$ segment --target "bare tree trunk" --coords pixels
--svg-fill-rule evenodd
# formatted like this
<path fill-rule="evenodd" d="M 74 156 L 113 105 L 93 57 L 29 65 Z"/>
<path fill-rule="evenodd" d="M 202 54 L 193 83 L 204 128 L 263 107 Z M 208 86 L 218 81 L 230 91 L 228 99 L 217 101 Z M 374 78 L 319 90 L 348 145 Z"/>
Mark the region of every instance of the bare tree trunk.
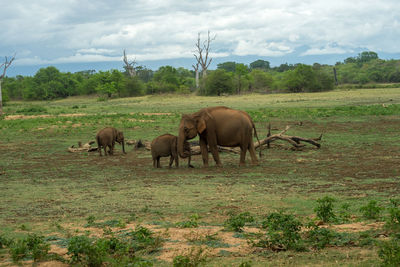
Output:
<path fill-rule="evenodd" d="M 125 50 L 123 50 L 123 60 L 125 64 L 124 68 L 125 68 L 128 73 L 130 77 L 134 77 L 136 76 L 136 72 L 134 67 L 136 63 L 136 61 L 135 60 L 131 62 L 128 62 L 128 61 Z"/>
<path fill-rule="evenodd" d="M 3 110 L 2 105 L 3 107 L 2 100 L 2 91 L 1 84 L 2 86 L 2 81 L 0 78 L 0 116 L 4 115 L 3 114 Z"/>
<path fill-rule="evenodd" d="M 10 66 L 15 58 L 15 54 L 9 61 L 7 57 L 5 57 L 5 62 L 1 64 L 0 65 L 0 69 L 3 68 L 3 72 L 0 76 L 0 116 L 3 115 L 3 111 L 2 106 L 3 108 L 2 97 L 2 90 L 1 86 L 2 80 L 5 76 L 7 68 Z"/>

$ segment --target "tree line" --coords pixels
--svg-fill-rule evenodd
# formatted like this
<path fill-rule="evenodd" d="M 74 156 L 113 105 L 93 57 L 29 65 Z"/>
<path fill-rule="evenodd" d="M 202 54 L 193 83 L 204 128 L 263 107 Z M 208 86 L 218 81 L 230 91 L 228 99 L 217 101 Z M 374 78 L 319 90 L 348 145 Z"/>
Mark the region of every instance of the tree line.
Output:
<path fill-rule="evenodd" d="M 113 70 L 97 72 L 93 70 L 89 70 L 72 73 L 68 72 L 61 72 L 54 66 L 39 69 L 34 76 L 28 76 L 4 77 L 3 82 L 3 100 L 47 100 L 63 98 L 78 95 L 99 95 L 100 99 L 107 99 L 113 97 L 128 97 L 149 94 L 172 93 L 196 93 L 202 95 L 240 94 L 250 92 L 270 93 L 275 92 L 311 92 L 334 90 L 335 84 L 355 84 L 362 85 L 368 83 L 400 83 L 400 60 L 381 60 L 375 52 L 367 51 L 359 54 L 355 57 L 350 57 L 333 65 L 323 65 L 316 63 L 312 65 L 298 64 L 283 64 L 272 68 L 269 62 L 264 60 L 258 60 L 246 65 L 242 63 L 226 62 L 217 65 L 217 70 L 207 70 L 208 74 L 200 79 L 200 83 L 196 85 L 196 71 L 164 65 L 155 71 L 142 66 L 135 66 L 135 76 L 129 75 L 128 71 Z"/>

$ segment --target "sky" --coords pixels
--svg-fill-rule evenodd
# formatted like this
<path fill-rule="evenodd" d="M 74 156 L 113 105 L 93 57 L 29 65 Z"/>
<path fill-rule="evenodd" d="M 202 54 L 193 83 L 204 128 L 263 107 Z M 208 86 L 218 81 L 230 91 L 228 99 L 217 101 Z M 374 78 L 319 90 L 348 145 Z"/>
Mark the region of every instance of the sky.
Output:
<path fill-rule="evenodd" d="M 123 69 L 122 55 L 125 48 L 129 60 L 152 69 L 167 65 L 189 68 L 195 63 L 194 52 L 199 32 L 202 41 L 206 39 L 208 30 L 214 39 L 211 44 L 210 54 L 213 59 L 211 69 L 219 63 L 230 61 L 248 64 L 258 59 L 268 60 L 273 67 L 285 63 L 311 63 L 334 64 L 350 56 L 356 56 L 363 51 L 374 51 L 383 59 L 400 59 L 400 0 L 334 0 L 250 0 L 213 0 L 209 1 L 201 0 L 194 1 L 182 0 L 99 0 L 95 1 L 77 0 L 16 0 L 10 1 L 0 0 L 0 63 L 4 62 L 4 58 L 16 55 L 16 59 L 7 71 L 7 76 L 24 75 L 34 75 L 39 68 L 53 65 L 64 71 Z"/>

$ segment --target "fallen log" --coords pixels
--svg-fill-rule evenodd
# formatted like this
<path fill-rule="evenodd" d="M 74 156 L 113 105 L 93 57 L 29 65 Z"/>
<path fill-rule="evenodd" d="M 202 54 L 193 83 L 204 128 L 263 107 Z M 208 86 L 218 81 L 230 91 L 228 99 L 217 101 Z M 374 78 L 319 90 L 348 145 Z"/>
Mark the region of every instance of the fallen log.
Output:
<path fill-rule="evenodd" d="M 78 145 L 78 147 L 75 147 L 73 144 L 72 146 L 68 148 L 68 151 L 72 153 L 79 152 L 89 152 L 98 151 L 98 149 L 99 148 L 90 146 L 96 142 L 94 141 L 90 141 L 82 145 L 82 144 L 79 140 Z"/>
<path fill-rule="evenodd" d="M 270 143 L 276 140 L 281 140 L 286 141 L 293 145 L 295 149 L 299 149 L 305 146 L 305 144 L 301 144 L 301 142 L 306 142 L 311 144 L 319 148 L 321 147 L 321 143 L 317 142 L 322 140 L 322 134 L 317 138 L 307 138 L 296 136 L 289 136 L 284 134 L 290 129 L 290 126 L 286 126 L 286 128 L 282 131 L 280 133 L 271 135 L 271 127 L 269 124 L 267 137 L 259 142 L 255 142 L 254 144 L 255 148 L 257 148 L 261 145 L 263 145 L 267 144 L 268 148 L 270 145 Z"/>

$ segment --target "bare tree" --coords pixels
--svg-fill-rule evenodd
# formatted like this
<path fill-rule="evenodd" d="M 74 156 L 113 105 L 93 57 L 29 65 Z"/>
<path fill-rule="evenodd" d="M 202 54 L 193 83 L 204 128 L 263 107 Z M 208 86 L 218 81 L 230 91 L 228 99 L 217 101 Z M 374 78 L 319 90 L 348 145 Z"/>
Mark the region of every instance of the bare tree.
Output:
<path fill-rule="evenodd" d="M 10 66 L 15 58 L 15 54 L 11 59 L 7 59 L 9 58 L 5 57 L 5 62 L 0 65 L 0 71 L 2 67 L 3 68 L 3 72 L 0 76 L 0 116 L 3 115 L 2 104 L 3 106 L 2 99 L 2 92 L 1 87 L 2 81 L 5 76 L 7 68 Z"/>
<path fill-rule="evenodd" d="M 137 64 L 135 59 L 131 62 L 128 62 L 128 61 L 125 50 L 124 48 L 123 53 L 124 55 L 123 60 L 125 64 L 124 68 L 128 73 L 130 77 L 135 77 L 136 75 L 135 65 Z"/>
<path fill-rule="evenodd" d="M 193 69 L 194 67 L 195 72 L 195 76 L 196 88 L 199 88 L 199 64 L 197 61 L 196 65 L 192 65 Z"/>
<path fill-rule="evenodd" d="M 207 75 L 207 70 L 209 66 L 213 59 L 209 57 L 210 47 L 211 42 L 216 39 L 216 35 L 214 35 L 211 39 L 210 35 L 210 31 L 208 31 L 208 37 L 206 41 L 201 42 L 200 33 L 198 33 L 198 37 L 197 42 L 195 45 L 196 46 L 196 50 L 194 55 L 196 59 L 198 64 L 201 66 L 202 70 L 201 69 L 202 77 L 206 77 Z"/>

